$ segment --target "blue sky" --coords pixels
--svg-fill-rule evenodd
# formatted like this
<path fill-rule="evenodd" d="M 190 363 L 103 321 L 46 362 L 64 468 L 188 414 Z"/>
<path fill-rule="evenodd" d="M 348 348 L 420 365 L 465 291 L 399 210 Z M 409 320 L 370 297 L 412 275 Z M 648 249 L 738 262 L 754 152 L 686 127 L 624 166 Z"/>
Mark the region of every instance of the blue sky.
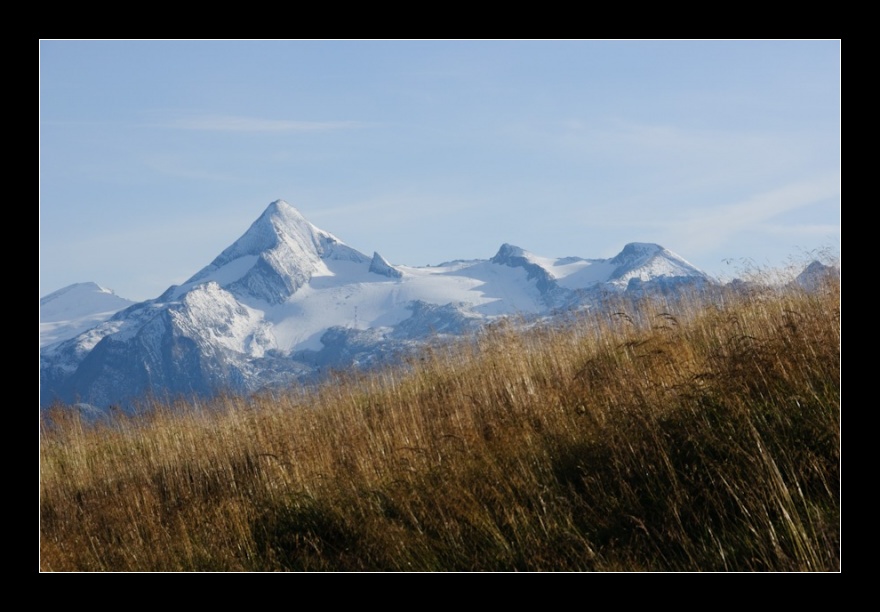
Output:
<path fill-rule="evenodd" d="M 709 273 L 728 278 L 744 266 L 779 266 L 806 259 L 813 250 L 840 252 L 840 41 L 40 41 L 40 296 L 75 282 L 94 281 L 130 299 L 147 299 L 194 274 L 242 234 L 272 200 L 285 198 L 315 224 L 369 255 L 376 250 L 393 263 L 425 266 L 456 258 L 489 258 L 505 241 L 544 256 L 610 257 L 631 241 L 660 243 Z"/>

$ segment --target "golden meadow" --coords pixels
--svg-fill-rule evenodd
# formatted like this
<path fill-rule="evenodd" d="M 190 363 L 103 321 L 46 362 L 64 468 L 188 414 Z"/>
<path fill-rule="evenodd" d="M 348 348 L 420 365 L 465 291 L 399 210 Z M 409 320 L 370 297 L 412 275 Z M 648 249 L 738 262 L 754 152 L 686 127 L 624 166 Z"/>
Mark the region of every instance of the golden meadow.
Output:
<path fill-rule="evenodd" d="M 323 385 L 249 397 L 223 396 L 210 401 L 147 402 L 133 415 L 116 414 L 98 422 L 85 422 L 70 408 L 57 407 L 40 417 L 40 566 L 43 571 L 840 571 L 840 301 L 839 278 L 816 290 L 756 288 L 701 297 L 621 303 L 604 311 L 573 314 L 563 323 L 536 325 L 495 324 L 472 338 L 435 345 L 397 367 L 366 374 L 339 374 Z"/>

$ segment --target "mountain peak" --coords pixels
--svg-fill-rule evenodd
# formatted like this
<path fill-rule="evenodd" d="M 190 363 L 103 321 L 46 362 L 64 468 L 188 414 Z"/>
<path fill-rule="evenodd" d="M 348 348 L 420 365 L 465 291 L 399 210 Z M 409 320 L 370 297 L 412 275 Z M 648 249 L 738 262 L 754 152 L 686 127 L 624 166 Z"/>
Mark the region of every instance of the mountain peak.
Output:
<path fill-rule="evenodd" d="M 246 232 L 211 263 L 187 281 L 179 291 L 186 291 L 194 284 L 214 280 L 221 286 L 238 294 L 248 294 L 274 304 L 284 301 L 304 284 L 318 271 L 326 271 L 325 260 L 337 260 L 370 263 L 369 258 L 348 246 L 331 234 L 314 226 L 293 206 L 280 199 L 272 202 Z"/>
<path fill-rule="evenodd" d="M 626 244 L 620 253 L 608 261 L 616 267 L 611 277 L 614 281 L 621 284 L 637 278 L 643 281 L 661 277 L 698 277 L 704 279 L 709 279 L 707 275 L 679 256 L 658 244 L 652 243 L 633 242 Z"/>
<path fill-rule="evenodd" d="M 280 199 L 274 201 L 269 204 L 257 222 L 264 218 L 269 220 L 278 228 L 288 228 L 290 229 L 301 226 L 307 226 L 316 230 L 318 229 L 307 220 L 299 210 L 284 200 Z"/>
<path fill-rule="evenodd" d="M 509 265 L 514 258 L 524 258 L 526 254 L 523 248 L 507 243 L 501 244 L 501 246 L 495 256 L 491 258 L 491 262 L 496 264 Z"/>
<path fill-rule="evenodd" d="M 271 202 L 264 211 L 243 235 L 220 255 L 212 264 L 219 265 L 245 255 L 257 255 L 276 246 L 286 236 L 298 236 L 307 239 L 303 242 L 315 242 L 313 235 L 317 229 L 294 207 L 281 199 Z"/>
<path fill-rule="evenodd" d="M 840 270 L 836 266 L 830 265 L 826 265 L 815 259 L 795 278 L 794 283 L 808 290 L 815 290 L 821 287 L 827 279 L 840 274 Z"/>
<path fill-rule="evenodd" d="M 76 293 L 80 294 L 93 293 L 103 293 L 112 294 L 112 291 L 104 288 L 93 282 L 82 282 L 72 284 L 57 290 L 39 299 L 42 306 L 62 297 L 63 296 Z"/>
<path fill-rule="evenodd" d="M 263 214 L 284 211 L 293 211 L 298 212 L 294 207 L 281 198 L 270 203 Z"/>
<path fill-rule="evenodd" d="M 610 260 L 610 263 L 618 265 L 630 263 L 638 259 L 646 259 L 661 253 L 666 250 L 658 244 L 652 243 L 633 242 L 625 245 L 620 253 Z"/>
<path fill-rule="evenodd" d="M 116 295 L 113 291 L 105 288 L 93 282 L 84 282 L 70 285 L 54 292 L 40 299 L 40 347 L 73 337 L 111 317 L 115 313 L 133 304 L 133 302 Z"/>
<path fill-rule="evenodd" d="M 528 280 L 534 280 L 541 295 L 546 297 L 559 288 L 553 276 L 549 271 L 533 260 L 534 256 L 521 248 L 505 242 L 500 248 L 498 252 L 490 261 L 491 263 L 516 268 L 521 268 L 526 271 Z"/>

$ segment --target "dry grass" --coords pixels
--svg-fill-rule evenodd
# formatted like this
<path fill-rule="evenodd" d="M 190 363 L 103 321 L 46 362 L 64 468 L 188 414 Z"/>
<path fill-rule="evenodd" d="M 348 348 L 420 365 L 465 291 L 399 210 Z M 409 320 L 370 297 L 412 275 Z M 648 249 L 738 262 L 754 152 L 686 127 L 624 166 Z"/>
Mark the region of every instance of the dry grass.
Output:
<path fill-rule="evenodd" d="M 142 413 L 88 425 L 62 407 L 45 419 L 41 434 L 41 569 L 48 571 L 476 570 L 597 571 L 681 570 L 835 571 L 839 569 L 840 328 L 839 283 L 816 293 L 772 292 L 718 296 L 711 305 L 698 300 L 620 305 L 615 314 L 583 315 L 564 326 L 537 327 L 525 332 L 498 324 L 471 341 L 430 350 L 404 367 L 368 376 L 341 376 L 320 388 L 244 398 L 222 397 L 210 402 L 147 406 Z"/>

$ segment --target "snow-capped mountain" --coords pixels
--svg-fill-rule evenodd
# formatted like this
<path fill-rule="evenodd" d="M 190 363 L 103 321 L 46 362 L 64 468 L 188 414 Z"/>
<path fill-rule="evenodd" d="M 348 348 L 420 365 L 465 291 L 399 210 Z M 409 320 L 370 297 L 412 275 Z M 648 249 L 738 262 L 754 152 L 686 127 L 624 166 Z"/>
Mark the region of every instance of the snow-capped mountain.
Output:
<path fill-rule="evenodd" d="M 332 235 L 311 225 L 295 208 L 280 200 L 272 203 L 241 238 L 223 252 L 209 265 L 196 274 L 170 295 L 179 296 L 199 284 L 214 281 L 234 294 L 247 298 L 258 298 L 270 304 L 281 304 L 315 276 L 332 275 L 328 263 L 332 261 L 362 263 L 370 263 L 371 259 L 346 245 Z"/>
<path fill-rule="evenodd" d="M 797 285 L 809 291 L 813 291 L 819 288 L 831 277 L 836 275 L 840 276 L 840 269 L 836 266 L 824 264 L 815 259 L 792 281 Z"/>
<path fill-rule="evenodd" d="M 377 251 L 370 258 L 308 222 L 295 208 L 280 200 L 272 203 L 243 236 L 182 285 L 171 287 L 158 298 L 130 306 L 105 321 L 69 339 L 48 345 L 41 352 L 41 404 L 78 401 L 98 405 L 125 403 L 144 394 L 173 395 L 209 395 L 221 389 L 247 391 L 313 377 L 320 368 L 377 362 L 437 334 L 457 335 L 471 331 L 493 318 L 509 315 L 540 316 L 559 309 L 588 306 L 600 295 L 714 282 L 709 277 L 673 253 L 655 244 L 631 243 L 612 259 L 546 258 L 505 243 L 491 259 L 447 262 L 436 266 L 416 267 L 389 264 Z"/>
<path fill-rule="evenodd" d="M 58 290 L 40 299 L 40 347 L 46 346 L 74 337 L 108 319 L 117 312 L 135 303 L 119 296 L 110 290 L 91 282 L 73 284 Z"/>

